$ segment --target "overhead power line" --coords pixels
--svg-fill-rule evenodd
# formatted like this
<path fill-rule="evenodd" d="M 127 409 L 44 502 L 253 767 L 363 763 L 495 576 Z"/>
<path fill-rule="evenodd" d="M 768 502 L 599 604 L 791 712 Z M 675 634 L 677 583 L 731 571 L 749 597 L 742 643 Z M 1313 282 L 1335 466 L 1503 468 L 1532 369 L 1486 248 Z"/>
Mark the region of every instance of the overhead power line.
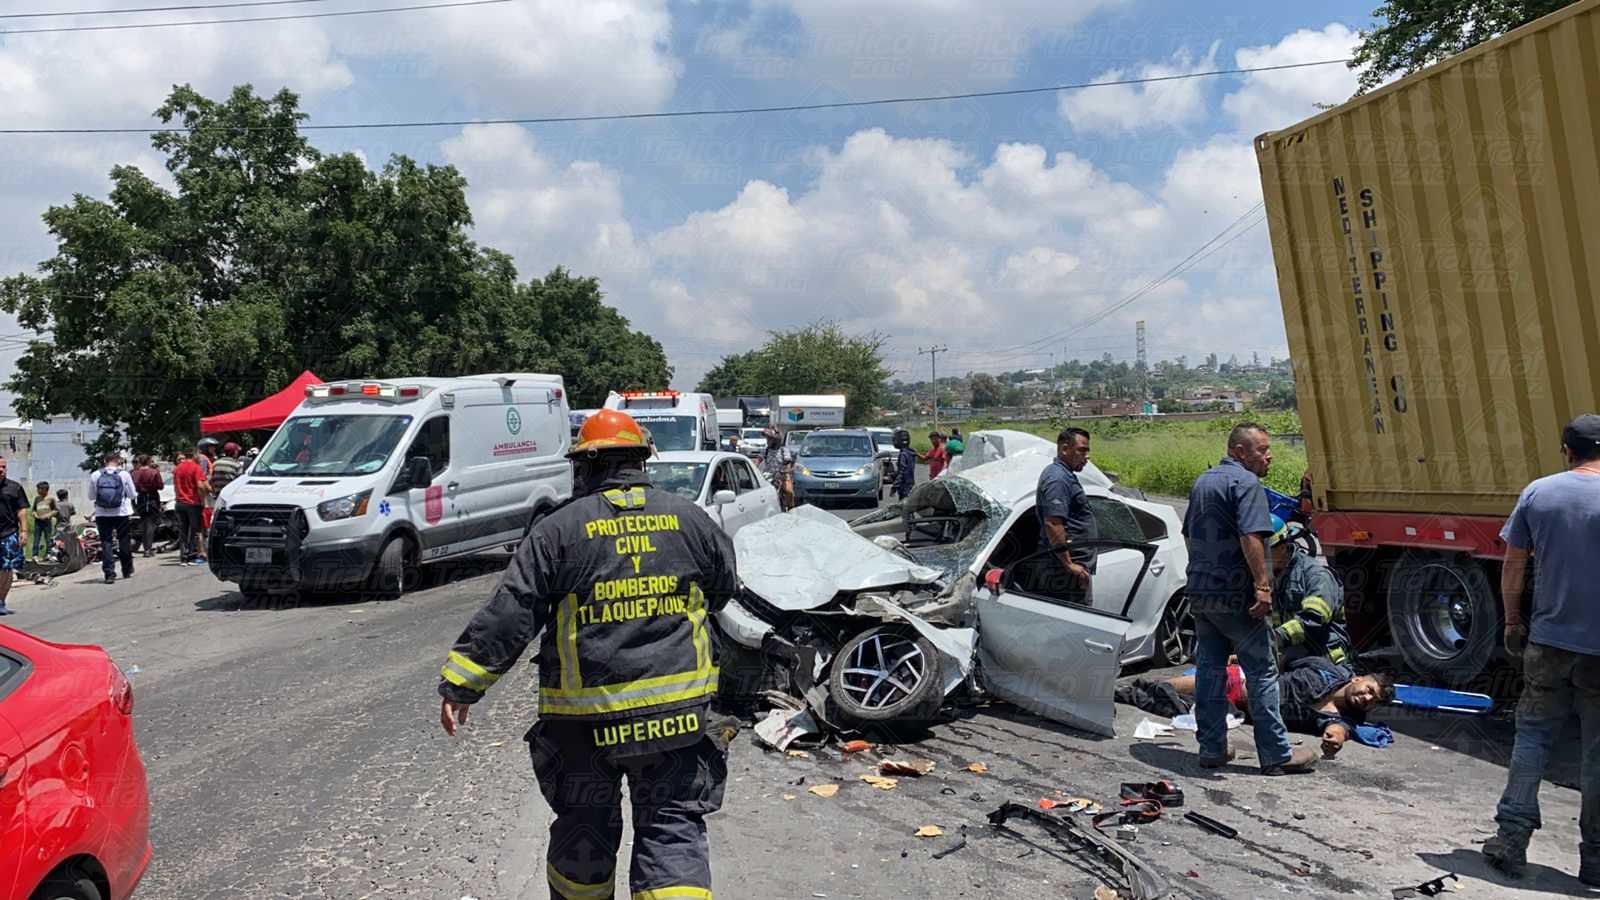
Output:
<path fill-rule="evenodd" d="M 107 25 L 63 26 L 8 30 L 0 31 L 0 36 L 51 33 L 111 31 L 224 24 L 271 22 L 371 15 L 413 11 L 480 6 L 507 3 L 512 0 L 458 0 L 454 2 L 436 3 L 315 13 L 221 19 L 177 21 Z M 150 131 L 160 129 L 144 129 Z"/>
<path fill-rule="evenodd" d="M 1265 66 L 1237 68 L 1169 75 L 988 91 L 787 105 L 612 114 L 573 115 L 325 124 L 306 123 L 293 126 L 209 126 L 205 128 L 160 127 L 3 128 L 0 134 L 147 134 L 165 131 L 260 131 L 291 127 L 304 131 L 327 131 L 390 128 L 426 128 L 500 124 L 537 125 L 784 113 L 997 98 L 1116 86 L 1146 84 L 1200 78 L 1305 68 L 1349 63 L 1349 58 Z M 502 0 L 477 0 L 481 2 L 506 2 Z M 471 2 L 451 5 L 476 5 Z"/>
<path fill-rule="evenodd" d="M 0 19 L 46 18 L 111 15 L 158 12 L 185 11 L 295 5 L 328 2 L 328 0 L 249 0 L 245 2 L 198 4 L 132 8 L 76 11 L 58 11 L 27 13 L 0 13 Z"/>
<path fill-rule="evenodd" d="M 1203 252 L 1221 240 L 1247 218 L 1254 214 L 1264 206 L 1264 201 L 1259 201 L 1180 261 L 1174 264 L 1143 287 L 1114 304 L 1100 315 L 1062 330 L 1016 345 L 972 351 L 983 354 L 1003 354 L 1026 350 L 1057 342 L 1066 336 L 1079 332 L 1084 328 L 1104 318 L 1104 314 L 1124 307 L 1184 271 L 1182 267 L 1195 260 Z M 1233 238 L 1229 238 L 1225 243 L 1230 243 Z"/>

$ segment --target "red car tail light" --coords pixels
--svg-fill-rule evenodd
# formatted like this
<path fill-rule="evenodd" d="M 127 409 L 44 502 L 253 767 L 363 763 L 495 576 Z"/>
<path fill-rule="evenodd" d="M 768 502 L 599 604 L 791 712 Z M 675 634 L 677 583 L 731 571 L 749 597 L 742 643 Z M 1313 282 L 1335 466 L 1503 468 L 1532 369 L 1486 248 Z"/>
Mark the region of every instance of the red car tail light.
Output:
<path fill-rule="evenodd" d="M 134 698 L 132 686 L 120 669 L 114 664 L 111 669 L 112 673 L 110 688 L 110 699 L 114 707 L 124 714 L 131 716 L 134 706 Z"/>

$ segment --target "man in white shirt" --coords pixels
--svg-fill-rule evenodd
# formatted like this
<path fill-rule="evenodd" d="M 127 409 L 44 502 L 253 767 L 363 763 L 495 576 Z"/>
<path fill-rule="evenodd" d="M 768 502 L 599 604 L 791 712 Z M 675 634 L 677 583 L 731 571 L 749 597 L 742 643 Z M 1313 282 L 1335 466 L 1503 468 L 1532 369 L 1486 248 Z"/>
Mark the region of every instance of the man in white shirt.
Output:
<path fill-rule="evenodd" d="M 123 579 L 133 576 L 133 558 L 130 525 L 136 491 L 131 475 L 122 467 L 123 460 L 120 452 L 112 451 L 103 456 L 104 466 L 90 478 L 90 495 L 93 499 L 95 516 L 102 549 L 102 566 L 106 584 L 113 584 L 116 578 L 113 556 L 113 541 L 115 541 Z"/>

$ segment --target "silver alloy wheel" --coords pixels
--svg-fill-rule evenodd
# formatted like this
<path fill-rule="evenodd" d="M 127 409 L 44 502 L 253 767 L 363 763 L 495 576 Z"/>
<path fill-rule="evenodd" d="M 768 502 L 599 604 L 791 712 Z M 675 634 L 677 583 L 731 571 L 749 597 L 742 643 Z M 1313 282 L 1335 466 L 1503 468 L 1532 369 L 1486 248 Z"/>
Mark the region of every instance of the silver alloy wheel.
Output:
<path fill-rule="evenodd" d="M 1180 595 L 1167 605 L 1162 621 L 1162 653 L 1170 666 L 1188 662 L 1193 659 L 1196 643 L 1196 625 L 1187 596 Z"/>
<path fill-rule="evenodd" d="M 853 702 L 864 709 L 881 709 L 911 697 L 928 673 L 927 659 L 914 640 L 906 636 L 890 633 L 878 635 L 854 648 L 843 672 L 843 688 Z"/>

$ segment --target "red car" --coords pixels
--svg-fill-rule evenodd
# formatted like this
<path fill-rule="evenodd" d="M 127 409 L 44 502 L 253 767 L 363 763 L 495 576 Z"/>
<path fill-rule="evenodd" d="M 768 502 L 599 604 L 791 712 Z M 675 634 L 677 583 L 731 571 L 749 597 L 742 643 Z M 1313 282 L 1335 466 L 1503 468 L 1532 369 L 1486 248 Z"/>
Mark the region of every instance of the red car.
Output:
<path fill-rule="evenodd" d="M 151 859 L 146 773 L 134 741 L 132 724 L 133 692 L 126 678 L 101 647 L 50 643 L 11 628 L 0 626 L 0 900 L 121 900 L 131 895 Z"/>

